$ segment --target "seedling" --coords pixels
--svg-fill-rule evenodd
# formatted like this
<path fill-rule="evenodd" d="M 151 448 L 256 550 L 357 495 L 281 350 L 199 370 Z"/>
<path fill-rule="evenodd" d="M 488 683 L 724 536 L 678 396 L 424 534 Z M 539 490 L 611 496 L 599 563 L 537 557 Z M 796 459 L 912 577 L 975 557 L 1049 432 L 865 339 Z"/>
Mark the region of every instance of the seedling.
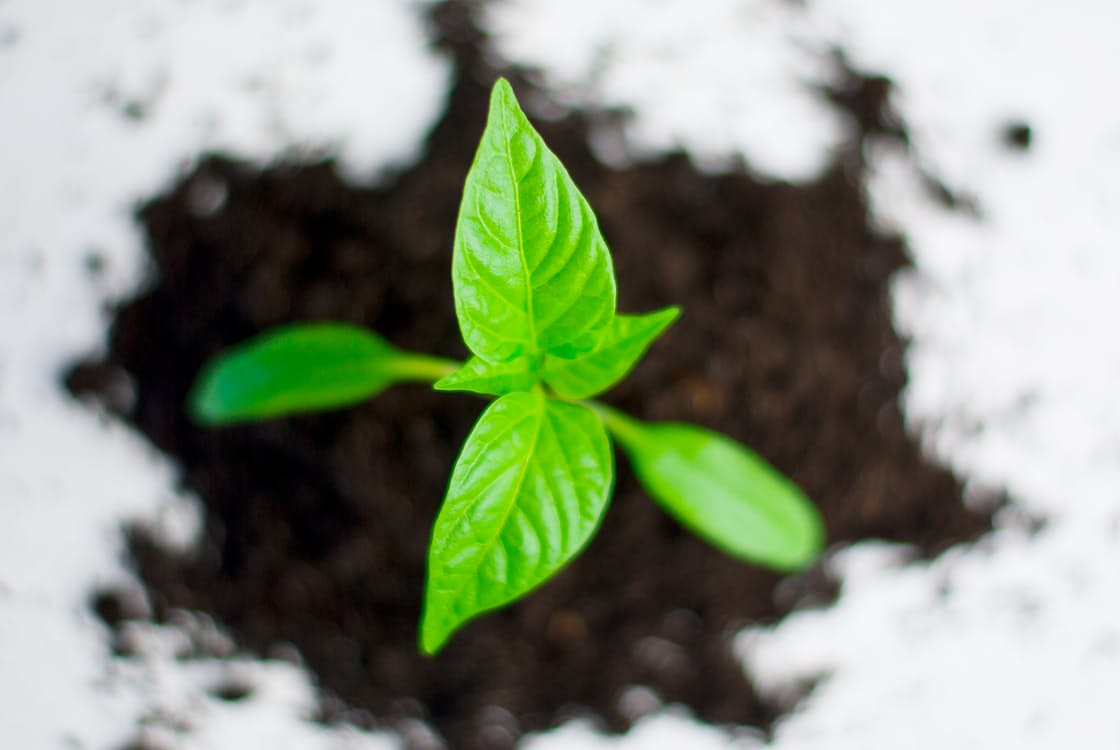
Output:
<path fill-rule="evenodd" d="M 726 436 L 683 423 L 644 423 L 591 399 L 620 381 L 680 313 L 676 307 L 639 315 L 618 314 L 612 260 L 590 206 L 521 110 L 504 78 L 493 87 L 487 124 L 465 184 L 454 240 L 452 276 L 459 329 L 472 356 L 465 364 L 402 350 L 366 329 L 335 323 L 294 324 L 262 335 L 217 358 L 202 372 L 190 398 L 193 415 L 202 422 L 217 425 L 337 407 L 368 399 L 398 381 L 432 382 L 439 391 L 467 391 L 497 397 L 480 416 L 460 453 L 432 533 L 420 641 L 421 650 L 434 655 L 466 621 L 525 596 L 570 562 L 591 540 L 607 506 L 615 474 L 609 432 L 626 453 L 641 484 L 675 519 L 729 555 L 785 572 L 802 567 L 818 554 L 823 538 L 821 519 L 802 491 L 755 454 Z"/>

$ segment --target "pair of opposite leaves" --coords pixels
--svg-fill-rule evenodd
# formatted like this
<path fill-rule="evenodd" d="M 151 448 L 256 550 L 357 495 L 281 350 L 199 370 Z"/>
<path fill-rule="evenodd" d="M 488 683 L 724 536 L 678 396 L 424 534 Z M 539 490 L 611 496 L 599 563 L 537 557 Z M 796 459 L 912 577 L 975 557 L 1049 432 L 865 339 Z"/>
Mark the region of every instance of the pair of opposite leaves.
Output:
<path fill-rule="evenodd" d="M 436 381 L 435 389 L 470 391 L 499 397 L 481 415 L 459 455 L 432 533 L 420 644 L 432 654 L 468 619 L 522 597 L 564 567 L 592 538 L 608 502 L 614 474 L 608 428 L 627 453 L 641 484 L 670 512 L 700 536 L 734 556 L 786 571 L 802 566 L 818 553 L 824 535 L 815 509 L 794 485 L 746 448 L 721 435 L 686 424 L 644 424 L 589 399 L 617 383 L 679 314 L 677 307 L 637 316 L 616 313 L 616 287 L 610 255 L 589 205 L 523 113 L 504 78 L 494 85 L 486 128 L 465 184 L 456 230 L 452 269 L 456 311 L 463 339 L 474 356 L 462 365 L 400 350 L 366 330 L 338 324 L 298 325 L 265 335 L 221 358 L 203 373 L 192 400 L 196 416 L 215 424 L 354 403 L 402 380 Z"/>

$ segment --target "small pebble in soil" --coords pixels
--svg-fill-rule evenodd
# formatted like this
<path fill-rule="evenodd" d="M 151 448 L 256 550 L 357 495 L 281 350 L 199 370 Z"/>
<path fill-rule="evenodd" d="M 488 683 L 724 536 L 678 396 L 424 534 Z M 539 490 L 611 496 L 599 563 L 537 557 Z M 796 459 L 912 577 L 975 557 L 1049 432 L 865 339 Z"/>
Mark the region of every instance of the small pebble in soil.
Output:
<path fill-rule="evenodd" d="M 150 618 L 151 612 L 146 596 L 142 590 L 124 587 L 98 589 L 90 597 L 90 607 L 96 614 L 111 630 L 112 653 L 119 658 L 130 658 L 138 653 L 135 634 L 127 625 L 128 621 L 144 620 Z"/>
<path fill-rule="evenodd" d="M 287 662 L 298 667 L 303 667 L 303 658 L 296 646 L 289 642 L 284 641 L 273 644 L 268 651 L 268 658 L 275 660 Z"/>
<path fill-rule="evenodd" d="M 671 641 L 655 636 L 648 636 L 639 640 L 635 646 L 634 653 L 636 661 L 654 672 L 667 677 L 679 675 L 688 671 L 688 660 L 682 648 Z"/>
<path fill-rule="evenodd" d="M 568 610 L 559 610 L 550 617 L 547 627 L 547 635 L 550 640 L 557 643 L 571 642 L 581 640 L 587 636 L 587 625 L 585 619 L 578 613 Z"/>
<path fill-rule="evenodd" d="M 130 588 L 117 587 L 97 589 L 90 598 L 90 605 L 93 610 L 104 623 L 112 628 L 117 628 L 123 621 L 145 619 L 150 616 L 150 609 L 143 591 Z"/>
<path fill-rule="evenodd" d="M 240 679 L 230 679 L 222 682 L 211 689 L 210 693 L 215 697 L 228 702 L 239 702 L 251 696 L 253 692 L 252 686 L 245 681 Z"/>
<path fill-rule="evenodd" d="M 129 100 L 122 105 L 121 112 L 122 116 L 126 119 L 133 122 L 140 122 L 144 120 L 148 112 L 147 106 L 142 101 L 136 100 Z"/>
<path fill-rule="evenodd" d="M 488 706 L 479 713 L 479 736 L 483 746 L 497 750 L 505 748 L 513 748 L 521 732 L 517 718 L 507 709 L 500 706 Z"/>
<path fill-rule="evenodd" d="M 661 707 L 662 701 L 656 692 L 648 687 L 636 685 L 630 687 L 623 691 L 619 698 L 618 703 L 619 712 L 630 721 L 634 722 L 643 717 L 654 713 Z"/>
<path fill-rule="evenodd" d="M 1030 125 L 1025 122 L 1020 120 L 1016 120 L 1008 123 L 1004 127 L 1002 135 L 1003 142 L 1008 147 L 1016 150 L 1025 151 L 1029 149 L 1032 143 L 1033 137 L 1033 131 Z"/>
<path fill-rule="evenodd" d="M 228 187 L 223 181 L 200 174 L 191 181 L 186 197 L 188 210 L 197 218 L 207 218 L 218 214 L 225 206 L 228 196 Z"/>
<path fill-rule="evenodd" d="M 122 415 L 129 414 L 136 402 L 136 390 L 133 381 L 123 369 L 109 364 L 90 362 L 84 362 L 73 367 L 64 377 L 64 384 L 68 390 L 76 395 L 87 396 L 92 399 L 96 393 L 96 400 L 112 413 Z"/>
<path fill-rule="evenodd" d="M 395 728 L 401 737 L 404 746 L 411 750 L 446 750 L 446 746 L 436 733 L 424 722 L 413 719 L 406 719 L 397 723 Z"/>
<path fill-rule="evenodd" d="M 99 250 L 90 250 L 84 258 L 84 266 L 87 273 L 91 276 L 96 277 L 101 275 L 105 270 L 107 263 L 105 256 Z"/>
<path fill-rule="evenodd" d="M 668 639 L 679 642 L 689 641 L 703 634 L 704 628 L 703 622 L 699 616 L 693 609 L 678 608 L 671 611 L 663 618 L 662 625 L 663 633 Z"/>
<path fill-rule="evenodd" d="M 181 610 L 173 610 L 168 617 L 169 624 L 182 630 L 189 638 L 189 650 L 176 656 L 181 659 L 200 658 L 228 658 L 234 654 L 236 647 L 229 635 L 223 632 L 211 616 L 204 613 Z"/>

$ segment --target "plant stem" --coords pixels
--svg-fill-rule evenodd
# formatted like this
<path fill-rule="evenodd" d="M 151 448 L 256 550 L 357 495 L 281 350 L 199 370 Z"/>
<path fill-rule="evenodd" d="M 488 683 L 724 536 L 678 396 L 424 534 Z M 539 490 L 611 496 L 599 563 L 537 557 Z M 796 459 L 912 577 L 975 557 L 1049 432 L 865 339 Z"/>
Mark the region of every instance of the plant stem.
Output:
<path fill-rule="evenodd" d="M 621 442 L 628 447 L 635 448 L 644 443 L 646 439 L 639 421 L 621 412 L 598 401 L 587 400 L 579 402 L 596 412 L 608 429 Z"/>
<path fill-rule="evenodd" d="M 401 358 L 394 366 L 394 370 L 401 378 L 415 381 L 432 383 L 459 369 L 463 363 L 452 360 L 410 353 L 406 358 Z"/>

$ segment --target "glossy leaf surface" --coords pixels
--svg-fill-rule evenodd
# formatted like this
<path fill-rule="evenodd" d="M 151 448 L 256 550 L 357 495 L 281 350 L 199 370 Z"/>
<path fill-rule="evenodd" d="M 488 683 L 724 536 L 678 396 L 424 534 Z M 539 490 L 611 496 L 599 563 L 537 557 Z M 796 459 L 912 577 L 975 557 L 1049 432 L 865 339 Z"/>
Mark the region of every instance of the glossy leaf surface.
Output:
<path fill-rule="evenodd" d="M 797 570 L 812 561 L 820 552 L 825 534 L 819 513 L 801 490 L 756 454 L 725 435 L 691 425 L 671 423 L 645 424 L 609 410 L 605 410 L 608 424 L 627 453 L 638 480 L 663 507 L 694 533 L 732 556 L 783 571 Z"/>
<path fill-rule="evenodd" d="M 543 379 L 558 394 L 566 398 L 578 400 L 588 398 L 607 390 L 625 377 L 656 338 L 662 334 L 680 315 L 679 308 L 671 307 L 656 312 L 642 315 L 616 315 L 592 351 L 572 359 L 549 357 L 543 369 Z"/>
<path fill-rule="evenodd" d="M 286 414 L 326 409 L 355 403 L 373 396 L 393 383 L 406 380 L 433 380 L 454 367 L 447 362 L 402 351 L 366 329 L 343 324 L 313 323 L 283 327 L 252 339 L 213 360 L 203 369 L 191 393 L 189 404 L 193 417 L 206 424 L 224 424 L 273 417 Z"/>
<path fill-rule="evenodd" d="M 573 355 L 592 348 L 599 332 L 614 316 L 616 291 L 611 259 L 593 212 L 556 156 L 547 147 L 519 107 L 510 85 L 502 78 L 493 87 L 487 124 L 466 181 L 456 227 L 452 268 L 456 310 L 463 339 L 475 355 L 490 362 L 507 361 L 521 354 L 537 356 L 553 351 Z"/>
<path fill-rule="evenodd" d="M 538 382 L 539 377 L 535 367 L 535 358 L 523 356 L 509 361 L 492 363 L 477 357 L 473 357 L 459 369 L 436 382 L 433 387 L 440 391 L 466 391 L 483 394 L 498 395 L 529 389 Z"/>
<path fill-rule="evenodd" d="M 607 434 L 599 418 L 586 407 L 552 401 L 538 391 L 511 393 L 493 402 L 478 420 L 456 463 L 446 498 L 433 529 L 420 645 L 428 653 L 436 652 L 459 626 L 482 612 L 502 606 L 532 590 L 554 574 L 587 544 L 605 510 L 613 478 L 613 458 Z"/>

